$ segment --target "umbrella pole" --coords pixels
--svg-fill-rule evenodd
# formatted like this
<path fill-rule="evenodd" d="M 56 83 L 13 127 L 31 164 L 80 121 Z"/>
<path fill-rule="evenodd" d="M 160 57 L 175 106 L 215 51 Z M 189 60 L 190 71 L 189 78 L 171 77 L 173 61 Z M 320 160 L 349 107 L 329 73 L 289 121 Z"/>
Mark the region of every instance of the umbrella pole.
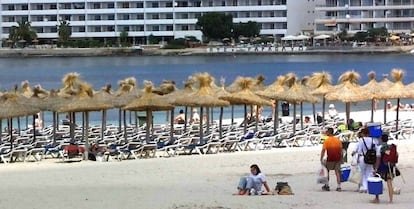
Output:
<path fill-rule="evenodd" d="M 85 128 L 84 136 L 85 142 L 85 154 L 84 158 L 87 162 L 88 158 L 89 148 L 89 136 L 88 138 L 89 132 L 89 112 L 83 112 L 85 124 L 86 127 Z"/>
<path fill-rule="evenodd" d="M 208 107 L 206 107 L 206 118 L 207 116 L 206 125 L 206 133 L 208 134 L 210 130 L 209 115 L 210 108 Z M 201 114 L 201 118 L 200 120 L 204 122 L 203 119 L 204 121 L 204 116 L 205 115 Z"/>
<path fill-rule="evenodd" d="M 224 108 L 222 107 L 220 107 L 219 126 L 219 139 L 222 139 L 222 123 Z"/>
<path fill-rule="evenodd" d="M 397 98 L 397 107 L 396 111 L 397 109 L 396 114 L 396 126 L 395 131 L 398 131 L 399 115 L 400 105 L 399 106 L 400 102 L 400 98 Z M 398 135 L 397 134 L 396 139 L 398 139 Z"/>
<path fill-rule="evenodd" d="M 127 138 L 127 130 L 126 115 L 126 110 L 123 110 L 123 115 L 124 129 L 124 137 L 125 143 L 128 143 Z"/>
<path fill-rule="evenodd" d="M 53 140 L 53 146 L 56 142 L 56 117 L 57 115 L 55 111 L 52 112 L 53 128 L 53 134 L 52 132 Z"/>
<path fill-rule="evenodd" d="M 324 129 L 325 125 L 325 116 L 326 102 L 325 96 L 323 96 L 322 103 L 322 126 Z"/>
<path fill-rule="evenodd" d="M 301 126 L 301 130 L 305 129 L 304 128 L 303 119 L 303 102 L 301 102 L 300 105 L 300 115 L 301 119 L 300 117 Z"/>
<path fill-rule="evenodd" d="M 374 122 L 374 103 L 375 99 L 372 99 L 371 102 L 371 122 Z"/>
<path fill-rule="evenodd" d="M 35 116 L 33 115 L 32 123 L 33 129 L 33 142 L 37 141 L 36 140 L 36 128 L 35 124 L 36 126 L 35 120 Z"/>
<path fill-rule="evenodd" d="M 214 120 L 213 122 L 214 118 L 214 110 L 213 112 L 214 108 L 212 107 L 211 106 L 210 112 L 210 116 L 208 121 L 212 122 L 210 123 L 213 124 Z"/>
<path fill-rule="evenodd" d="M 185 106 L 185 118 L 184 129 L 184 133 L 186 133 L 188 120 L 187 121 L 188 116 L 187 118 L 188 111 L 188 107 L 186 106 Z"/>
<path fill-rule="evenodd" d="M 348 124 L 350 117 L 350 104 L 348 101 L 346 104 L 346 121 L 345 121 L 347 129 L 349 130 Z"/>
<path fill-rule="evenodd" d="M 314 124 L 317 124 L 316 113 L 316 107 L 315 103 L 312 103 L 313 117 Z"/>
<path fill-rule="evenodd" d="M 18 132 L 18 136 L 22 135 L 21 134 L 21 130 L 20 132 L 21 128 L 20 121 L 20 117 L 17 117 L 17 122 L 18 130 L 17 128 Z"/>
<path fill-rule="evenodd" d="M 71 140 L 74 140 L 74 134 L 75 118 L 75 113 L 71 112 L 69 113 L 70 115 L 70 136 Z"/>
<path fill-rule="evenodd" d="M 234 105 L 232 105 L 231 108 L 231 126 L 233 126 L 234 122 Z M 244 112 L 245 115 L 245 119 L 246 117 L 246 112 L 247 114 L 246 110 L 245 113 Z"/>
<path fill-rule="evenodd" d="M 138 132 L 138 116 L 137 111 L 134 111 L 135 123 L 135 128 Z"/>
<path fill-rule="evenodd" d="M 118 123 L 118 132 L 121 133 L 122 119 L 122 111 L 120 107 L 118 113 L 119 114 Z"/>
<path fill-rule="evenodd" d="M 387 116 L 386 118 L 387 114 L 387 99 L 384 99 L 384 124 L 386 124 L 387 120 L 386 121 Z"/>
<path fill-rule="evenodd" d="M 81 116 L 82 114 L 82 133 L 84 139 L 85 136 L 85 112 L 82 112 Z"/>
<path fill-rule="evenodd" d="M 150 114 L 150 110 L 147 109 L 146 112 L 147 125 L 146 126 L 146 143 L 148 144 L 150 140 L 149 141 L 150 133 L 150 119 L 151 115 Z"/>
<path fill-rule="evenodd" d="M 295 135 L 296 131 L 296 104 L 294 101 L 293 105 L 294 105 L 293 120 L 293 135 Z"/>
<path fill-rule="evenodd" d="M 102 110 L 102 117 L 101 130 L 101 134 L 100 132 L 101 136 L 101 140 L 105 139 L 104 138 L 105 125 L 106 121 L 105 122 L 106 117 L 105 119 L 106 115 L 106 110 Z"/>
<path fill-rule="evenodd" d="M 258 130 L 258 125 L 259 119 L 258 108 L 260 107 L 257 106 L 255 118 L 255 132 L 259 131 Z"/>
<path fill-rule="evenodd" d="M 133 112 L 129 111 L 129 124 L 132 124 L 132 113 Z"/>
<path fill-rule="evenodd" d="M 243 131 L 244 129 L 244 134 L 246 134 L 247 130 L 247 106 L 248 105 L 244 104 L 244 127 Z"/>
<path fill-rule="evenodd" d="M 199 127 L 200 135 L 200 143 L 204 144 L 203 141 L 203 121 L 201 118 L 199 125 L 200 123 L 200 129 Z M 205 108 L 201 107 L 200 108 L 200 114 L 203 115 L 203 111 L 204 111 L 203 109 Z"/>
<path fill-rule="evenodd" d="M 28 116 L 25 116 L 25 121 L 26 129 L 28 129 Z"/>
<path fill-rule="evenodd" d="M 2 135 L 2 121 L 0 118 L 0 144 L 3 144 Z"/>
<path fill-rule="evenodd" d="M 59 114 L 55 112 L 56 116 L 56 119 L 57 123 L 53 125 L 56 125 L 56 130 L 59 130 Z"/>
<path fill-rule="evenodd" d="M 12 125 L 12 118 L 8 118 L 8 128 L 10 143 L 10 150 L 13 150 L 13 144 L 14 138 L 13 140 Z M 12 162 L 12 157 L 11 160 Z"/>
<path fill-rule="evenodd" d="M 174 109 L 171 110 L 170 125 L 170 139 L 172 139 L 174 135 Z"/>
<path fill-rule="evenodd" d="M 275 103 L 274 118 L 274 124 L 275 122 L 274 129 L 274 133 L 276 136 L 276 131 L 278 127 L 279 129 L 279 115 L 278 100 L 276 100 Z"/>

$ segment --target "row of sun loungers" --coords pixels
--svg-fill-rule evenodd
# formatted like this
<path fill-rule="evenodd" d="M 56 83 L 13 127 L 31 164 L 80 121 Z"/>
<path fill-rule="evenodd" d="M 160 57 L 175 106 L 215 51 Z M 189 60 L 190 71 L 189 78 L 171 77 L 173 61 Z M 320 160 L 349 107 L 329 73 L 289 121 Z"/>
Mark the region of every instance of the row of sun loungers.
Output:
<path fill-rule="evenodd" d="M 179 155 L 200 154 L 198 155 L 213 154 L 225 152 L 233 152 L 267 150 L 279 147 L 296 147 L 320 145 L 321 141 L 321 125 L 306 125 L 303 130 L 298 124 L 294 135 L 292 131 L 292 124 L 283 124 L 274 134 L 272 122 L 264 124 L 258 124 L 259 129 L 253 133 L 255 125 L 250 123 L 248 135 L 243 133 L 243 128 L 238 125 L 223 125 L 223 137 L 219 139 L 218 128 L 216 124 L 210 124 L 210 130 L 204 132 L 205 136 L 200 141 L 198 126 L 189 126 L 185 132 L 183 125 L 176 125 L 174 133 L 174 138 L 170 138 L 170 131 L 168 126 L 155 126 L 150 140 L 146 140 L 145 127 L 128 126 L 125 133 L 123 127 L 108 125 L 102 138 L 100 126 L 92 126 L 89 131 L 89 137 L 90 141 L 99 145 L 99 153 L 94 153 L 97 161 L 118 161 L 122 160 L 161 157 L 174 157 Z M 3 134 L 2 138 L 3 142 L 0 146 L 0 160 L 4 163 L 14 162 L 39 161 L 52 158 L 60 159 L 64 161 L 85 159 L 90 156 L 84 156 L 84 142 L 81 128 L 76 127 L 74 138 L 70 138 L 69 126 L 61 125 L 56 133 L 58 137 L 53 144 L 52 127 L 48 127 L 40 131 L 34 141 L 33 130 L 28 129 L 19 133 L 14 132 L 12 143 L 10 140 L 10 136 Z M 409 139 L 414 131 L 411 120 L 399 121 L 399 129 L 395 130 L 395 121 L 382 125 L 383 130 L 390 133 L 392 139 Z M 345 131 L 338 134 L 342 141 L 358 141 L 356 132 L 350 131 Z M 327 126 L 335 126 L 343 121 L 327 121 Z M 14 145 L 12 150 L 10 143 Z"/>

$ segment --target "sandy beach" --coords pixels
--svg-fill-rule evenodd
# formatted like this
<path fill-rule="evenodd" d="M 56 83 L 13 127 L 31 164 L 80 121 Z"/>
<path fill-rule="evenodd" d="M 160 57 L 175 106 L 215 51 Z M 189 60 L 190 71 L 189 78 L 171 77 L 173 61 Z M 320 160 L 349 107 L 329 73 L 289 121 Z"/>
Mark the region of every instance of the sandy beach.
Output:
<path fill-rule="evenodd" d="M 414 175 L 414 140 L 410 139 L 394 141 L 398 146 L 400 154 L 399 167 L 406 182 L 399 176 L 394 181 L 396 186 L 401 188 L 401 194 L 395 196 L 393 206 L 389 205 L 386 192 L 380 197 L 381 201 L 380 206 L 369 202 L 374 196 L 355 192 L 357 185 L 349 182 L 342 183 L 342 192 L 331 191 L 323 192 L 320 185 L 316 184 L 316 171 L 320 165 L 319 160 L 321 145 L 306 147 L 284 148 L 274 148 L 270 150 L 212 154 L 214 155 L 192 155 L 167 158 L 160 158 L 103 162 L 86 161 L 70 163 L 64 163 L 57 160 L 46 160 L 35 162 L 0 164 L 0 209 L 16 208 L 31 208 L 35 209 L 52 208 L 98 208 L 102 209 L 125 208 L 178 209 L 233 209 L 300 208 L 312 209 L 329 208 L 395 208 L 405 209 L 412 208 L 413 200 L 414 184 L 409 177 Z M 270 187 L 274 188 L 277 181 L 288 181 L 295 194 L 290 196 L 233 196 L 240 176 L 248 175 L 250 164 L 258 164 L 267 177 Z M 353 113 L 355 119 L 367 118 L 368 111 L 360 113 Z M 402 114 L 406 117 L 411 117 L 413 112 Z M 349 151 L 356 145 L 352 142 Z M 332 178 L 331 185 L 335 185 Z"/>

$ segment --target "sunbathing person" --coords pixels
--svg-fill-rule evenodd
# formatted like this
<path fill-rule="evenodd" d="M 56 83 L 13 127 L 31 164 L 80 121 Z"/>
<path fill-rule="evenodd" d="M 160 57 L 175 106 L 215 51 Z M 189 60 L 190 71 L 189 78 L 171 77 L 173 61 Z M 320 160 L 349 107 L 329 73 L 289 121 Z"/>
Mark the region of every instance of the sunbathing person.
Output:
<path fill-rule="evenodd" d="M 183 110 L 182 109 L 179 111 L 179 115 L 175 117 L 174 122 L 177 124 L 184 124 L 185 122 L 185 115 Z"/>
<path fill-rule="evenodd" d="M 242 177 L 239 182 L 237 189 L 238 189 L 238 193 L 234 194 L 235 195 L 269 195 L 273 194 L 270 190 L 270 189 L 267 183 L 265 175 L 261 172 L 260 168 L 255 164 L 254 164 L 250 166 L 251 175 L 250 173 L 250 175 L 246 177 Z M 264 192 L 262 187 L 263 185 L 266 191 L 265 190 Z"/>

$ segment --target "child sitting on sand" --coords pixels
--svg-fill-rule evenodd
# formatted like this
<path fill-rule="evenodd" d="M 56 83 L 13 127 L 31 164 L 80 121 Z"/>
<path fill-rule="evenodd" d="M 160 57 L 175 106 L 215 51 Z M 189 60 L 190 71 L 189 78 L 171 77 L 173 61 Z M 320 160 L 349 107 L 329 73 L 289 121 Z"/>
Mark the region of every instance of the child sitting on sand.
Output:
<path fill-rule="evenodd" d="M 269 195 L 273 194 L 270 190 L 266 180 L 265 176 L 261 171 L 257 164 L 254 164 L 250 166 L 251 175 L 250 173 L 250 175 L 246 177 L 242 177 L 239 182 L 237 189 L 238 189 L 238 193 L 232 195 Z M 266 191 L 261 190 L 263 185 Z"/>

